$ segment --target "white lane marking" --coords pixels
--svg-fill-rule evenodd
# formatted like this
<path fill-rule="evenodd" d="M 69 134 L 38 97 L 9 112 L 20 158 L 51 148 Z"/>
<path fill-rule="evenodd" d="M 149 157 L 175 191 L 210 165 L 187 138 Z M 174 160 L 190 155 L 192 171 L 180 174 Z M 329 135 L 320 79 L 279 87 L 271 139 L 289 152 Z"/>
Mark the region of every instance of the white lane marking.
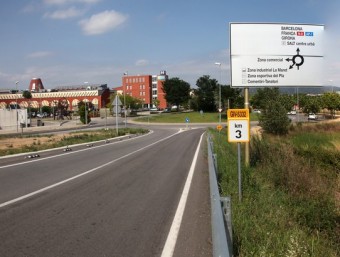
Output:
<path fill-rule="evenodd" d="M 201 136 L 201 137 L 194 156 L 188 175 L 186 181 L 181 197 L 177 208 L 176 213 L 167 238 L 165 245 L 163 249 L 161 257 L 172 257 L 174 252 L 182 220 L 187 200 L 193 176 L 197 161 L 199 151 L 202 140 L 204 133 Z"/>
<path fill-rule="evenodd" d="M 10 200 L 0 204 L 0 208 L 4 207 L 17 202 L 23 200 L 27 198 L 43 192 L 56 187 L 83 176 L 96 171 L 106 166 L 116 162 L 123 159 L 136 153 L 144 150 L 149 147 L 168 139 L 180 133 L 178 132 L 175 133 L 169 136 L 154 142 L 139 149 L 120 157 L 116 159 L 99 166 L 90 170 L 67 179 L 51 185 L 35 191 L 17 198 Z"/>

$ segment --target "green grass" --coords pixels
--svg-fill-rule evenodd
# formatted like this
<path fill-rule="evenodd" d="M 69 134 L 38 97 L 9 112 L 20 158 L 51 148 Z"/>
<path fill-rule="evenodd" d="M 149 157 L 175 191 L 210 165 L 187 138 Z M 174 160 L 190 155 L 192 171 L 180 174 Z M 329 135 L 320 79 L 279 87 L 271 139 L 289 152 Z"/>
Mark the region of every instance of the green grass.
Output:
<path fill-rule="evenodd" d="M 340 131 L 340 127 L 339 123 L 330 123 L 328 124 L 320 124 L 314 125 L 306 124 L 302 127 L 299 127 L 299 132 L 293 130 L 291 133 L 290 142 L 293 145 L 295 150 L 299 155 L 303 156 L 307 159 L 312 163 L 316 162 L 320 165 L 327 166 L 331 165 L 336 171 L 340 173 L 340 157 L 339 153 L 340 145 L 340 133 L 336 133 L 336 131 Z"/>
<path fill-rule="evenodd" d="M 242 162 L 242 183 L 243 195 L 241 203 L 238 198 L 237 157 L 236 144 L 227 143 L 226 133 L 218 134 L 215 129 L 210 131 L 216 141 L 214 145 L 219 168 L 218 172 L 221 194 L 231 196 L 232 200 L 233 241 L 234 256 L 327 256 L 340 256 L 340 226 L 339 199 L 340 171 L 335 161 L 340 160 L 340 153 L 334 145 L 340 135 L 339 123 L 330 129 L 327 125 L 312 129 L 307 126 L 303 126 L 284 137 L 273 137 L 265 134 L 262 140 L 253 138 L 251 144 L 251 167 L 244 167 Z M 322 146 L 317 148 L 315 141 L 309 139 L 318 135 L 306 136 L 309 132 L 321 135 L 318 141 Z M 307 152 L 301 151 L 301 144 L 315 150 Z M 318 155 L 324 158 L 310 158 L 310 155 L 315 156 Z M 328 162 L 324 159 L 328 155 Z"/>
<path fill-rule="evenodd" d="M 143 116 L 136 119 L 134 120 L 142 122 L 159 123 L 186 123 L 186 118 L 188 118 L 190 123 L 218 123 L 219 121 L 219 113 L 203 113 L 203 115 L 202 115 L 198 112 L 174 112 L 170 113 L 151 114 L 147 116 Z M 221 113 L 221 120 L 222 124 L 227 122 L 227 117 L 226 113 Z M 250 119 L 254 121 L 258 120 L 258 115 L 253 113 L 250 115 Z"/>

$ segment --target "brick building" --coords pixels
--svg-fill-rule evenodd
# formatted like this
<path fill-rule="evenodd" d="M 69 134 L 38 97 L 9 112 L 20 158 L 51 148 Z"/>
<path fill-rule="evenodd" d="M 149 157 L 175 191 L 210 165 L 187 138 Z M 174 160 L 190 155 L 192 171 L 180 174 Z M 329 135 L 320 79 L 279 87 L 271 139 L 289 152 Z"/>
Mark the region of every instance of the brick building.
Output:
<path fill-rule="evenodd" d="M 142 99 L 144 107 L 152 108 L 153 107 L 157 107 L 163 109 L 167 107 L 167 103 L 164 96 L 165 96 L 162 85 L 168 78 L 166 71 L 161 71 L 159 75 L 129 75 L 127 74 L 122 77 L 122 86 L 114 89 L 119 93 L 128 95 L 135 98 Z M 158 100 L 158 106 L 154 106 L 154 100 Z"/>

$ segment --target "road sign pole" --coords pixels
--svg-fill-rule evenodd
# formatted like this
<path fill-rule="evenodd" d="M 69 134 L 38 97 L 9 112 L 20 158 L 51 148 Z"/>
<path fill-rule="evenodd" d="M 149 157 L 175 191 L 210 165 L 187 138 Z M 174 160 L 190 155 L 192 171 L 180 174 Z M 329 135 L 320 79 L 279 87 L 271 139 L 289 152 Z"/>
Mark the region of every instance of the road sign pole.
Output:
<path fill-rule="evenodd" d="M 245 143 L 245 145 L 249 144 L 250 139 L 250 135 L 249 108 L 243 109 L 228 109 L 227 115 L 228 117 L 228 142 L 237 142 L 238 160 L 238 178 L 239 196 L 239 200 L 242 201 L 242 189 L 241 166 L 241 143 Z M 246 96 L 245 99 L 249 99 Z"/>
<path fill-rule="evenodd" d="M 249 166 L 250 158 L 250 144 L 251 143 L 247 142 L 245 144 L 245 165 L 248 166 Z M 244 91 L 244 97 L 245 99 L 244 108 L 249 110 L 249 88 L 245 88 Z"/>
<path fill-rule="evenodd" d="M 241 169 L 241 143 L 237 143 L 238 155 L 238 187 L 239 197 L 239 201 L 243 200 L 242 199 L 242 186 Z"/>

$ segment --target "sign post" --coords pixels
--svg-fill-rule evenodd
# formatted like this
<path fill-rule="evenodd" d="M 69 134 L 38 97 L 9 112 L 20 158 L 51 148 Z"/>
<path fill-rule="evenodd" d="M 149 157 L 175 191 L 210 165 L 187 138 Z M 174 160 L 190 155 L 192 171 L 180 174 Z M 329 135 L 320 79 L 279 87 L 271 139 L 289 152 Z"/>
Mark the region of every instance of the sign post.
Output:
<path fill-rule="evenodd" d="M 238 180 L 239 196 L 239 200 L 242 201 L 242 188 L 241 165 L 241 143 L 248 143 L 250 140 L 250 130 L 249 113 L 249 109 L 228 109 L 227 115 L 228 119 L 228 142 L 236 142 L 238 150 Z"/>
<path fill-rule="evenodd" d="M 121 111 L 121 107 L 122 103 L 119 98 L 117 94 L 112 104 L 114 107 L 113 109 L 116 115 L 116 132 L 118 136 L 118 113 L 122 112 Z"/>
<path fill-rule="evenodd" d="M 186 130 L 188 130 L 188 125 L 190 121 L 189 117 L 187 117 L 185 118 L 186 126 Z"/>

